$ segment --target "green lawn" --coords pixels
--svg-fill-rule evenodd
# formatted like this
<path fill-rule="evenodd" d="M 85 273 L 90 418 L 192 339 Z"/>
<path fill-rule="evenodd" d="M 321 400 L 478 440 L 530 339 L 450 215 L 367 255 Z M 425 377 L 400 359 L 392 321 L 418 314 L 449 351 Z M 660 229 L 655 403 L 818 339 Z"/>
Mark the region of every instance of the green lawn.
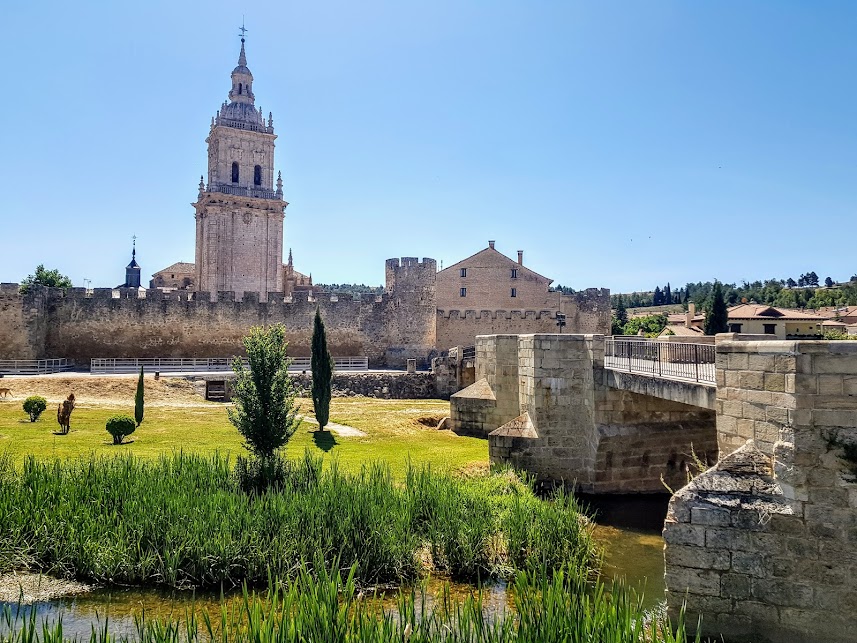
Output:
<path fill-rule="evenodd" d="M 120 412 L 134 414 L 132 405 L 122 408 L 81 403 L 72 414 L 71 431 L 67 436 L 56 435 L 56 405 L 51 403 L 39 421 L 31 424 L 22 410 L 20 401 L 0 401 L 0 453 L 8 452 L 19 463 L 28 453 L 40 458 L 71 458 L 92 453 L 107 455 L 129 452 L 147 458 L 181 449 L 186 452 L 209 453 L 216 451 L 233 454 L 244 453 L 240 436 L 227 419 L 226 406 L 217 404 L 151 406 L 146 409 L 145 421 L 125 445 L 113 446 L 105 427 L 107 418 Z M 397 476 L 403 473 L 408 460 L 454 470 L 487 464 L 487 442 L 480 439 L 460 436 L 426 427 L 417 421 L 421 417 L 437 417 L 448 414 L 449 403 L 438 400 L 378 400 L 370 398 L 344 398 L 332 400 L 331 421 L 359 429 L 366 433 L 366 437 L 345 437 L 330 433 L 318 435 L 313 424 L 302 423 L 286 449 L 289 457 L 299 457 L 307 448 L 328 458 L 337 458 L 341 467 L 347 471 L 357 470 L 362 463 L 377 460 L 386 461 Z M 301 400 L 302 412 L 311 413 L 313 404 L 308 400 Z"/>

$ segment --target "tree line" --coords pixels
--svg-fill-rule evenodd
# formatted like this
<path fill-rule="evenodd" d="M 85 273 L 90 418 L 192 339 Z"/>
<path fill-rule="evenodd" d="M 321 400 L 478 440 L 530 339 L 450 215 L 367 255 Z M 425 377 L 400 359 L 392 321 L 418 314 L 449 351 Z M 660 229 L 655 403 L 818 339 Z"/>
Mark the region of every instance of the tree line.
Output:
<path fill-rule="evenodd" d="M 816 309 L 824 307 L 857 305 L 857 275 L 852 276 L 851 281 L 836 284 L 830 276 L 826 278 L 822 287 L 816 273 L 812 271 L 801 275 L 797 278 L 759 280 L 737 284 L 721 283 L 724 300 L 727 305 L 754 303 L 789 308 L 805 308 Z M 711 299 L 715 283 L 720 282 L 708 281 L 694 283 L 690 282 L 677 290 L 672 290 L 669 283 L 662 287 L 658 286 L 652 291 L 610 295 L 612 306 L 616 309 L 620 296 L 625 307 L 634 308 L 681 304 L 685 310 L 689 302 L 693 302 L 699 310 Z"/>

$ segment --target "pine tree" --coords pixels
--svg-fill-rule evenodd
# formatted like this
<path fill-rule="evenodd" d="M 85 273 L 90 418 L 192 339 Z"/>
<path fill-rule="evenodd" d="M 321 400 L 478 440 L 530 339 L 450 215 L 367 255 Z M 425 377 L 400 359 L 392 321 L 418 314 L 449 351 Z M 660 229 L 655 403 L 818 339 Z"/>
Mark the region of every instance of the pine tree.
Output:
<path fill-rule="evenodd" d="M 318 308 L 317 307 L 314 323 L 311 352 L 312 386 L 312 398 L 315 412 L 315 416 L 319 426 L 319 430 L 323 431 L 329 420 L 329 414 L 332 391 L 333 360 L 328 349 L 325 328 Z"/>
<path fill-rule="evenodd" d="M 662 294 L 660 288 L 656 286 L 653 294 L 652 303 L 653 306 L 657 306 L 662 304 Z"/>
<path fill-rule="evenodd" d="M 728 331 L 728 313 L 723 294 L 722 287 L 719 281 L 715 281 L 709 307 L 706 312 L 704 327 L 704 333 L 707 335 L 714 335 L 718 333 L 724 333 Z"/>
<path fill-rule="evenodd" d="M 141 366 L 135 397 L 135 416 L 136 426 L 139 427 L 143 421 L 144 415 L 144 376 L 143 367 Z"/>
<path fill-rule="evenodd" d="M 829 276 L 825 278 L 825 286 L 829 288 L 831 288 L 834 284 L 834 282 L 830 276 Z"/>

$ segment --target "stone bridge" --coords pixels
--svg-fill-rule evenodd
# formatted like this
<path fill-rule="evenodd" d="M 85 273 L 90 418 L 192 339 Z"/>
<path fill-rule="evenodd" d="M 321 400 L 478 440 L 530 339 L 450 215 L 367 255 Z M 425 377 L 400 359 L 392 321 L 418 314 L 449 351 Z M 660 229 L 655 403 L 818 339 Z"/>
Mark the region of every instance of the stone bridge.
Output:
<path fill-rule="evenodd" d="M 584 491 L 599 493 L 641 493 L 675 489 L 664 528 L 668 609 L 674 614 L 686 601 L 689 624 L 702 615 L 702 633 L 737 641 L 853 642 L 857 621 L 857 341 L 780 341 L 758 336 L 717 335 L 708 375 L 698 376 L 698 365 L 685 358 L 664 360 L 659 348 L 638 344 L 629 352 L 600 335 L 486 335 L 477 338 L 475 383 L 451 397 L 451 421 L 455 430 L 488 437 L 491 462 L 509 462 L 545 480 L 565 481 Z M 699 462 L 712 466 L 702 473 L 696 469 Z"/>

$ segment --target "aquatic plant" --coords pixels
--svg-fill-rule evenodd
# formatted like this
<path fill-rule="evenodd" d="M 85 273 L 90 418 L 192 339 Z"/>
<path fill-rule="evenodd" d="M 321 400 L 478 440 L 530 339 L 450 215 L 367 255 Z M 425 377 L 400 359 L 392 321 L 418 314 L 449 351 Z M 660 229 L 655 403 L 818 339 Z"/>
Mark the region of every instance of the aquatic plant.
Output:
<path fill-rule="evenodd" d="M 106 620 L 92 627 L 89 643 L 110 643 L 134 640 L 143 643 L 230 643 L 330 641 L 349 641 L 353 643 L 390 643 L 396 641 L 428 643 L 589 643 L 597 641 L 616 643 L 686 643 L 688 639 L 681 614 L 674 624 L 664 616 L 647 614 L 641 607 L 641 596 L 620 584 L 609 588 L 600 581 L 588 582 L 575 566 L 567 566 L 550 575 L 544 567 L 518 573 L 510 586 L 514 606 L 492 613 L 485 609 L 480 589 L 458 601 L 446 590 L 437 602 L 430 601 L 425 586 L 399 591 L 392 608 L 359 591 L 354 565 L 344 576 L 335 560 L 331 567 L 317 566 L 313 571 L 303 565 L 292 580 L 283 584 L 272 583 L 267 593 L 255 594 L 244 590 L 242 601 L 222 603 L 219 616 L 191 609 L 183 619 L 136 619 L 136 636 L 114 638 Z M 61 620 L 50 622 L 38 621 L 35 611 L 26 613 L 6 607 L 0 618 L 0 643 L 62 643 L 65 639 Z"/>
<path fill-rule="evenodd" d="M 155 460 L 143 460 L 130 456 L 46 462 L 28 458 L 19 472 L 0 470 L 0 562 L 15 560 L 57 575 L 108 584 L 213 587 L 266 583 L 270 572 L 277 579 L 287 578 L 306 560 L 339 561 L 354 569 L 361 586 L 417 579 L 426 570 L 436 570 L 461 579 L 507 577 L 531 564 L 545 564 L 549 570 L 567 564 L 593 569 L 597 564 L 590 528 L 571 496 L 559 496 L 552 501 L 537 498 L 529 485 L 507 470 L 489 477 L 460 478 L 425 467 L 410 467 L 403 484 L 395 482 L 386 464 L 366 464 L 358 474 L 346 475 L 333 463 L 323 469 L 321 459 L 306 453 L 303 459 L 286 463 L 279 487 L 248 495 L 237 486 L 230 461 L 218 455 L 207 457 L 178 453 Z"/>

